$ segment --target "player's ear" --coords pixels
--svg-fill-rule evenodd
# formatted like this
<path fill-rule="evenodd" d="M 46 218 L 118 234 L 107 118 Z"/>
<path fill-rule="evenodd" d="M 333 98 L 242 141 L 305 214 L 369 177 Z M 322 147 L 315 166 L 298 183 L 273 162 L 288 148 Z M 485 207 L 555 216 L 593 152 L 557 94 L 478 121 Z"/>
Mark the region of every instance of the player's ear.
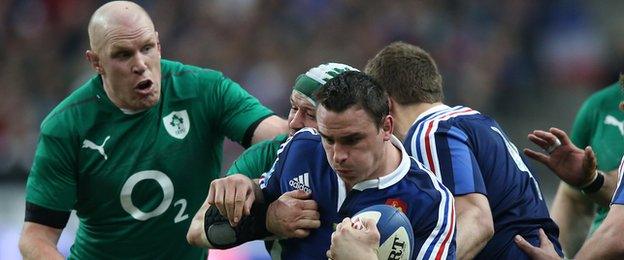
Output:
<path fill-rule="evenodd" d="M 392 135 L 394 126 L 394 121 L 392 116 L 390 115 L 386 115 L 382 121 L 381 128 L 382 131 L 384 136 L 384 141 L 388 141 Z"/>
<path fill-rule="evenodd" d="M 155 34 L 157 46 L 157 49 L 160 56 L 161 53 L 161 44 L 159 39 L 159 35 L 157 31 L 156 30 Z"/>
<path fill-rule="evenodd" d="M 85 53 L 86 58 L 89 63 L 94 70 L 99 74 L 103 74 L 103 70 L 101 66 L 100 61 L 98 54 L 91 50 L 87 50 Z"/>

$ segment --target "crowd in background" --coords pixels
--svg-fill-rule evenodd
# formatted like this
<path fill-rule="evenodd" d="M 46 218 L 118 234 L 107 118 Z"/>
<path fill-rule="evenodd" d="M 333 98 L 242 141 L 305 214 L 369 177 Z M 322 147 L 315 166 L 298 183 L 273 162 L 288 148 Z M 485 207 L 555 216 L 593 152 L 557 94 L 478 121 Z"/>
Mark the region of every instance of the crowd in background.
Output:
<path fill-rule="evenodd" d="M 624 67 L 624 19 L 619 13 L 624 5 L 622 1 L 526 1 L 520 0 L 490 1 L 414 1 L 246 0 L 151 0 L 139 1 L 152 16 L 161 40 L 163 58 L 219 70 L 242 85 L 279 115 L 286 116 L 289 107 L 288 94 L 296 76 L 310 67 L 329 61 L 346 63 L 360 68 L 382 47 L 392 41 L 401 40 L 418 45 L 429 51 L 437 61 L 443 76 L 447 103 L 467 105 L 492 115 L 504 123 L 533 122 L 521 130 L 550 126 L 552 120 L 546 115 L 565 116 L 559 122 L 562 127 L 570 127 L 571 119 L 582 99 L 590 92 L 614 82 Z M 24 180 L 31 165 L 41 121 L 58 102 L 94 74 L 83 56 L 89 47 L 86 29 L 90 15 L 103 1 L 68 0 L 2 0 L 0 4 L 0 181 L 11 179 Z M 226 146 L 226 160 L 232 160 L 240 150 L 231 144 Z"/>

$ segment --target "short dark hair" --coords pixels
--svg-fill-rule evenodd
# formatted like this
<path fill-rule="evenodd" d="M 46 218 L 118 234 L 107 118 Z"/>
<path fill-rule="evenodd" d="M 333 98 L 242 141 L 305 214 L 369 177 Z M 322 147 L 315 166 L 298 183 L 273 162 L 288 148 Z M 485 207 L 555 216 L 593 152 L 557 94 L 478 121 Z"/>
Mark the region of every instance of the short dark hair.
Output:
<path fill-rule="evenodd" d="M 342 73 L 328 81 L 316 92 L 317 100 L 325 109 L 335 112 L 342 112 L 354 106 L 359 106 L 371 117 L 377 128 L 381 127 L 381 122 L 389 113 L 388 95 L 382 87 L 377 84 L 373 78 L 361 72 L 355 71 L 351 71 Z"/>
<path fill-rule="evenodd" d="M 365 73 L 373 77 L 388 93 L 396 102 L 403 105 L 419 103 L 433 103 L 443 101 L 442 79 L 435 62 L 429 54 L 424 50 L 416 46 L 402 42 L 394 42 L 384 48 L 369 60 L 365 68 Z"/>

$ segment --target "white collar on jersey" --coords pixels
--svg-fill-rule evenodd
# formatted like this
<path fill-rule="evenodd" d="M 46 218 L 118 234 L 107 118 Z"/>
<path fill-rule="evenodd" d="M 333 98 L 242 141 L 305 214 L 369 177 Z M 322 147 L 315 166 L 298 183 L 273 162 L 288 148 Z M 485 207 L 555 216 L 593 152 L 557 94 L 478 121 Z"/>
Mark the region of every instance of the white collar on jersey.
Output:
<path fill-rule="evenodd" d="M 439 104 L 428 109 L 422 113 L 416 118 L 412 124 L 414 124 L 424 117 L 428 115 L 432 114 L 445 109 L 449 109 L 450 107 L 444 104 Z"/>
<path fill-rule="evenodd" d="M 146 110 L 148 109 L 133 110 L 121 108 L 119 108 L 124 114 L 128 115 L 132 115 L 137 114 Z"/>
<path fill-rule="evenodd" d="M 393 145 L 401 150 L 401 162 L 395 170 L 388 174 L 378 178 L 370 180 L 363 181 L 358 183 L 353 186 L 353 189 L 359 190 L 361 191 L 366 189 L 373 188 L 384 189 L 397 183 L 408 173 L 411 165 L 410 158 L 407 153 L 405 149 L 399 139 L 392 135 L 390 140 Z"/>

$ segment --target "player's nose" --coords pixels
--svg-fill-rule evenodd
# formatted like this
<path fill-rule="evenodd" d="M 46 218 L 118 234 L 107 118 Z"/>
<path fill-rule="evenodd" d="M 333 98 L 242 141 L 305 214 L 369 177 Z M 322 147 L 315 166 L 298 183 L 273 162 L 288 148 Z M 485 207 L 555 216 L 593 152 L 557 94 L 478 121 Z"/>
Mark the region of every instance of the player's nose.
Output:
<path fill-rule="evenodd" d="M 301 110 L 298 110 L 295 114 L 292 119 L 289 123 L 289 127 L 292 129 L 296 129 L 298 130 L 304 127 L 304 123 L 303 116 Z"/>
<path fill-rule="evenodd" d="M 136 74 L 142 75 L 147 69 L 147 66 L 145 57 L 142 56 L 144 55 L 138 54 L 140 55 L 135 55 L 135 57 L 132 64 L 132 72 Z"/>
<path fill-rule="evenodd" d="M 348 156 L 348 155 L 347 151 L 337 144 L 336 143 L 333 147 L 333 160 L 334 162 L 339 164 L 343 163 L 347 160 Z"/>

